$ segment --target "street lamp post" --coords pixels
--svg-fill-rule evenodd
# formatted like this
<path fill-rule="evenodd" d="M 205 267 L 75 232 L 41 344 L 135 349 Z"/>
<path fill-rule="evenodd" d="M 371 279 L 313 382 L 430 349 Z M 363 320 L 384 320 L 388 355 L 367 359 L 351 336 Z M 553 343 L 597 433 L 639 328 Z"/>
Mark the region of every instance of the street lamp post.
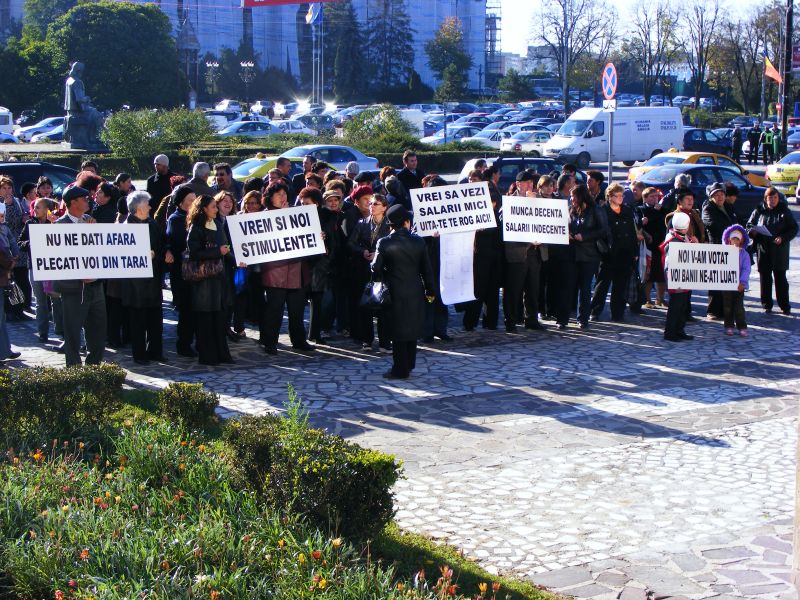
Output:
<path fill-rule="evenodd" d="M 207 70 L 205 78 L 207 86 L 209 93 L 209 95 L 213 95 L 216 81 L 219 75 L 218 69 L 220 65 L 217 61 L 206 61 L 205 65 Z"/>
<path fill-rule="evenodd" d="M 249 96 L 249 86 L 255 78 L 256 74 L 254 69 L 255 65 L 253 61 L 243 61 L 239 63 L 241 68 L 240 77 L 246 87 L 246 100 L 249 104 L 250 99 Z"/>

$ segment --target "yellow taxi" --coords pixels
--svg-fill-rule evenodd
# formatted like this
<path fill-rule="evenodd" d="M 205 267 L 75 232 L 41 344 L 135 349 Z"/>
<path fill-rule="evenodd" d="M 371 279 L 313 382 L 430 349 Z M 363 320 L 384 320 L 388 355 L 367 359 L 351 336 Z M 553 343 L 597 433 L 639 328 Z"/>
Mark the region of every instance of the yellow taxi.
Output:
<path fill-rule="evenodd" d="M 748 171 L 730 158 L 722 154 L 699 152 L 688 152 L 672 150 L 654 156 L 638 167 L 630 168 L 627 179 L 632 182 L 642 175 L 659 166 L 678 164 L 701 164 L 716 165 L 730 168 L 739 173 L 755 186 L 768 186 L 770 182 L 767 178 Z M 793 180 L 797 182 L 797 175 Z"/>
<path fill-rule="evenodd" d="M 267 179 L 269 171 L 277 166 L 277 160 L 280 155 L 267 155 L 263 153 L 257 153 L 254 157 L 246 159 L 232 167 L 232 175 L 235 180 L 243 182 L 252 177 L 260 177 Z M 288 159 L 292 162 L 292 170 L 289 176 L 290 178 L 298 173 L 302 173 L 302 158 L 292 157 Z M 210 176 L 210 180 L 213 180 L 213 171 Z"/>
<path fill-rule="evenodd" d="M 771 184 L 787 196 L 795 196 L 799 177 L 800 177 L 800 151 L 796 151 L 788 154 L 779 161 L 767 167 L 766 174 Z"/>

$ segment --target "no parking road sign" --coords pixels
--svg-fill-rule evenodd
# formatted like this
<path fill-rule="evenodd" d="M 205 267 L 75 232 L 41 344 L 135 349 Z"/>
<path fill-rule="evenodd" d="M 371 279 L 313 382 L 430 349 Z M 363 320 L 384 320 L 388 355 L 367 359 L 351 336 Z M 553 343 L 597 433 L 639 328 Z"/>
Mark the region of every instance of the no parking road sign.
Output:
<path fill-rule="evenodd" d="M 616 69 L 613 63 L 609 63 L 603 68 L 602 81 L 602 89 L 604 97 L 608 100 L 611 100 L 615 95 L 617 87 L 617 74 Z"/>

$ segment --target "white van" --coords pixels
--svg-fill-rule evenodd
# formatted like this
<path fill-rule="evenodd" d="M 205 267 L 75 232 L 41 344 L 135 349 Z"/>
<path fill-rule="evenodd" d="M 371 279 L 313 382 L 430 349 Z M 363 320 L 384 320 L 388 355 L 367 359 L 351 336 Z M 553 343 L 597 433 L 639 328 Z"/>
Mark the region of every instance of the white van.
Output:
<path fill-rule="evenodd" d="M 419 137 L 424 137 L 424 123 L 430 116 L 429 114 L 419 109 L 409 108 L 411 109 L 403 109 L 398 111 L 400 115 L 414 130 Z"/>
<path fill-rule="evenodd" d="M 614 115 L 613 161 L 621 161 L 627 166 L 632 166 L 635 161 L 643 161 L 672 148 L 681 149 L 683 144 L 683 129 L 680 109 L 676 107 L 620 107 Z M 581 169 L 587 168 L 590 162 L 608 162 L 609 113 L 595 107 L 584 107 L 574 112 L 561 127 L 557 133 L 543 148 L 545 157 L 557 159 L 562 162 L 572 162 Z"/>
<path fill-rule="evenodd" d="M 8 109 L 4 107 L 0 107 L 0 133 L 12 134 L 14 129 L 14 125 L 13 116 L 12 112 Z"/>

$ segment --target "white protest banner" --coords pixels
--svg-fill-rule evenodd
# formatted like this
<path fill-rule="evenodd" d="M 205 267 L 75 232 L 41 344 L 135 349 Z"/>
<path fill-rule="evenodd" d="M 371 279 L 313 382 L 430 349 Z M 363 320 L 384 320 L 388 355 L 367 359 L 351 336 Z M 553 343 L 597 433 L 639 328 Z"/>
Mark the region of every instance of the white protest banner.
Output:
<path fill-rule="evenodd" d="M 739 249 L 734 246 L 709 244 L 696 244 L 673 242 L 669 244 L 667 262 L 668 289 L 693 290 L 712 290 L 733 291 L 737 290 L 739 282 Z"/>
<path fill-rule="evenodd" d="M 437 231 L 441 234 L 478 230 L 497 226 L 489 193 L 488 182 L 479 182 L 410 190 L 414 214 L 414 221 L 417 233 L 421 236 L 431 236 Z"/>
<path fill-rule="evenodd" d="M 149 232 L 147 224 L 75 224 L 57 223 L 53 224 L 31 224 L 30 229 L 31 265 L 34 281 L 45 281 L 91 279 L 148 278 L 153 276 Z"/>
<path fill-rule="evenodd" d="M 475 300 L 474 291 L 474 281 L 473 268 L 475 231 L 445 234 L 440 236 L 440 290 L 442 302 L 447 305 Z"/>
<path fill-rule="evenodd" d="M 503 240 L 507 242 L 522 242 L 552 244 L 569 244 L 569 217 L 568 202 L 562 199 L 504 196 L 502 209 L 503 213 Z"/>
<path fill-rule="evenodd" d="M 316 206 L 299 206 L 290 208 L 227 216 L 227 220 L 236 262 L 251 265 L 279 260 L 283 260 L 325 253 L 325 248 L 318 213 Z"/>

